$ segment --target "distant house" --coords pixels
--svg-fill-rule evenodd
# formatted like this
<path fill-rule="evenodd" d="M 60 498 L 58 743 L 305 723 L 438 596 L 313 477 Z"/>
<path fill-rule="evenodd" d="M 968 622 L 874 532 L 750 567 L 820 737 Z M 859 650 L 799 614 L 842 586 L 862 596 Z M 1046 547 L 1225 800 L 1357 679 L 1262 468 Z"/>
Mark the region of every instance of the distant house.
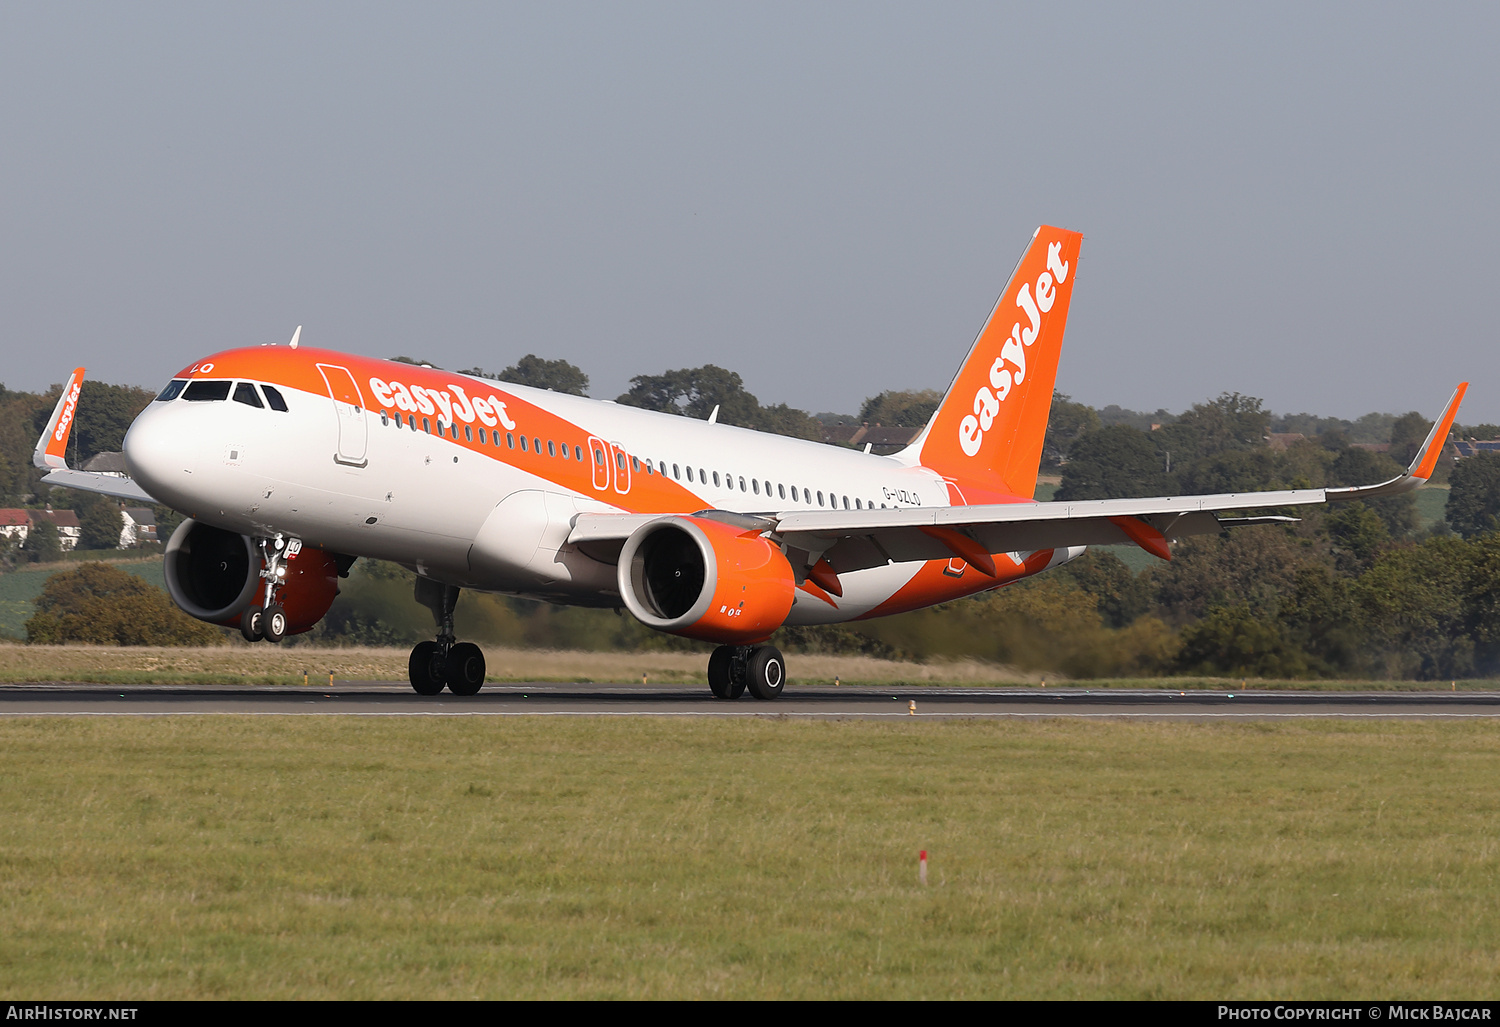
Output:
<path fill-rule="evenodd" d="M 126 508 L 122 510 L 123 526 L 120 538 L 120 549 L 158 541 L 157 524 L 153 511 L 149 508 Z"/>
<path fill-rule="evenodd" d="M 76 549 L 81 535 L 81 525 L 76 512 L 72 510 L 53 510 L 49 507 L 44 511 L 32 513 L 33 520 L 48 520 L 57 528 L 61 550 L 68 551 Z"/>
<path fill-rule="evenodd" d="M 823 441 L 828 444 L 858 447 L 870 446 L 872 452 L 887 455 L 906 447 L 920 432 L 922 428 L 894 427 L 867 424 L 853 425 L 840 423 L 832 425 L 824 424 Z"/>
<path fill-rule="evenodd" d="M 81 470 L 106 474 L 123 478 L 128 477 L 128 470 L 122 453 L 116 452 L 102 452 L 92 457 L 81 465 Z"/>
<path fill-rule="evenodd" d="M 1500 455 L 1500 439 L 1487 441 L 1465 440 L 1455 440 L 1453 444 L 1456 453 L 1456 457 L 1460 459 L 1475 455 L 1481 452 Z"/>
<path fill-rule="evenodd" d="M 8 508 L 0 510 L 0 534 L 19 543 L 24 543 L 31 528 L 34 523 L 30 512 L 23 509 Z"/>
<path fill-rule="evenodd" d="M 1307 440 L 1304 433 L 1270 433 L 1266 438 L 1270 449 L 1274 450 L 1283 451 L 1295 444 Z"/>

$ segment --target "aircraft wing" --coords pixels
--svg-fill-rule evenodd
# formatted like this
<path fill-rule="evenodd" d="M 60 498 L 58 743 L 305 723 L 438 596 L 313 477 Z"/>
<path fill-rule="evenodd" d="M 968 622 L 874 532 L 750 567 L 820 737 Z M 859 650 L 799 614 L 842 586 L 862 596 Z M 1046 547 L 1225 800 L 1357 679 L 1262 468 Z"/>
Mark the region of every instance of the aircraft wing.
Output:
<path fill-rule="evenodd" d="M 1405 474 L 1368 486 L 1052 503 L 1026 503 L 890 510 L 788 512 L 777 516 L 773 537 L 806 554 L 809 567 L 822 557 L 836 573 L 897 562 L 958 557 L 993 575 L 993 554 L 1093 545 L 1134 544 L 1163 559 L 1170 559 L 1169 542 L 1185 536 L 1217 533 L 1226 527 L 1295 520 L 1286 516 L 1220 516 L 1231 512 L 1304 506 L 1393 495 L 1415 489 L 1430 479 L 1468 384 L 1460 383 Z"/>
<path fill-rule="evenodd" d="M 69 469 L 66 460 L 66 449 L 75 417 L 85 371 L 82 366 L 74 370 L 65 385 L 47 425 L 34 450 L 33 466 L 51 471 L 42 480 L 42 484 L 98 493 L 124 499 L 156 505 L 156 500 L 130 478 L 118 475 Z"/>
<path fill-rule="evenodd" d="M 827 510 L 793 511 L 751 516 L 708 511 L 701 515 L 740 518 L 749 526 L 762 526 L 769 537 L 784 544 L 794 565 L 809 568 L 824 559 L 836 574 L 898 562 L 960 558 L 988 574 L 995 573 L 993 555 L 1092 545 L 1134 544 L 1163 559 L 1170 559 L 1169 542 L 1186 536 L 1217 533 L 1229 526 L 1295 521 L 1286 515 L 1241 516 L 1235 512 L 1304 506 L 1398 494 L 1419 487 L 1431 476 L 1466 389 L 1467 383 L 1459 385 L 1405 474 L 1375 485 L 1172 497 L 844 511 Z M 588 544 L 603 554 L 606 540 L 620 540 L 654 517 L 643 515 L 584 514 L 576 518 L 570 541 Z"/>

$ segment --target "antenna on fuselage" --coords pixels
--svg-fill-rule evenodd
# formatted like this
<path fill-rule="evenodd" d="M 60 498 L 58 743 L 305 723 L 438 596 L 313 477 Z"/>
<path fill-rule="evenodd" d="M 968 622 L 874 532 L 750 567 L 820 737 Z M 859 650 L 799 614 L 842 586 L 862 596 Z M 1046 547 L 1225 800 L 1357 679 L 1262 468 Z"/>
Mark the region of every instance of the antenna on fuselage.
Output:
<path fill-rule="evenodd" d="M 298 345 L 302 328 L 300 324 L 296 329 L 289 343 L 290 348 L 296 349 Z"/>
<path fill-rule="evenodd" d="M 707 419 L 708 423 L 712 424 L 716 423 L 721 406 L 716 404 Z"/>

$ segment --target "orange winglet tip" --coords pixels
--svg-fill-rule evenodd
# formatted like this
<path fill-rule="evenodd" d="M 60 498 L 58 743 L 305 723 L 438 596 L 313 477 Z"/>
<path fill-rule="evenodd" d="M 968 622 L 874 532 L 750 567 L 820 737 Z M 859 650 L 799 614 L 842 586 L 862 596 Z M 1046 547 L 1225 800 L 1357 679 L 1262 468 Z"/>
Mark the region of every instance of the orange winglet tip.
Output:
<path fill-rule="evenodd" d="M 1444 411 L 1425 444 L 1420 465 L 1408 472 L 1411 476 L 1425 480 L 1430 479 L 1443 450 L 1468 386 L 1469 382 L 1462 382 L 1458 386 Z"/>
<path fill-rule="evenodd" d="M 806 577 L 826 592 L 838 597 L 842 598 L 843 590 L 837 574 L 825 558 L 820 558 L 808 571 Z"/>
<path fill-rule="evenodd" d="M 979 571 L 990 577 L 997 577 L 997 568 L 992 555 L 977 541 L 955 530 L 934 526 L 923 526 L 919 529 L 925 534 L 941 542 L 951 553 Z"/>
<path fill-rule="evenodd" d="M 1133 542 L 1147 552 L 1164 560 L 1171 561 L 1170 549 L 1164 535 L 1153 527 L 1138 518 L 1131 516 L 1115 516 L 1108 519 Z"/>

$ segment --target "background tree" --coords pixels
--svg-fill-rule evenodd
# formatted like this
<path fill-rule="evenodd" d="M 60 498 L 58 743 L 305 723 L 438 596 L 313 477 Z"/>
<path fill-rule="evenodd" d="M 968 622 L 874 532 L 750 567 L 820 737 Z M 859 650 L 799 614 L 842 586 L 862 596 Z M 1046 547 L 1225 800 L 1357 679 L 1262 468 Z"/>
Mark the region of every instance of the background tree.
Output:
<path fill-rule="evenodd" d="M 1195 405 L 1174 421 L 1153 433 L 1157 447 L 1172 454 L 1173 468 L 1228 451 L 1251 449 L 1264 446 L 1272 415 L 1264 409 L 1260 399 L 1235 393 L 1223 393 L 1215 400 Z"/>
<path fill-rule="evenodd" d="M 154 398 L 154 393 L 142 388 L 114 385 L 86 379 L 82 385 L 74 424 L 69 442 L 69 456 L 75 467 L 100 452 L 118 452 L 122 450 L 124 436 L 135 419 Z M 38 436 L 44 429 L 51 413 L 49 407 L 37 427 Z"/>
<path fill-rule="evenodd" d="M 931 389 L 914 391 L 886 391 L 867 399 L 862 406 L 857 420 L 872 425 L 878 424 L 893 427 L 922 428 L 928 423 L 941 401 L 943 394 Z"/>
<path fill-rule="evenodd" d="M 1445 517 L 1451 528 L 1467 538 L 1500 527 L 1500 461 L 1500 457 L 1490 453 L 1481 452 L 1456 462 L 1450 474 L 1450 491 L 1446 502 Z"/>
<path fill-rule="evenodd" d="M 124 524 L 122 513 L 117 502 L 104 496 L 85 494 L 78 499 L 76 511 L 79 517 L 80 534 L 77 548 L 83 550 L 113 550 L 118 548 Z"/>
<path fill-rule="evenodd" d="M 490 374 L 477 367 L 461 372 L 502 381 L 579 396 L 588 396 L 589 376 L 578 367 L 565 360 L 545 360 L 534 354 L 529 354 L 496 374 Z"/>
<path fill-rule="evenodd" d="M 1044 443 L 1041 462 L 1043 467 L 1057 467 L 1068 459 L 1071 446 L 1077 439 L 1086 433 L 1099 430 L 1102 426 L 1098 412 L 1085 404 L 1072 402 L 1070 396 L 1054 391 Z"/>
<path fill-rule="evenodd" d="M 1412 411 L 1397 418 L 1393 423 L 1389 440 L 1390 446 L 1389 455 L 1402 466 L 1409 466 L 1432 427 L 1432 422 L 1419 412 Z"/>
<path fill-rule="evenodd" d="M 1060 501 L 1138 497 L 1170 494 L 1172 480 L 1164 473 L 1162 458 L 1152 438 L 1145 432 L 1123 425 L 1114 425 L 1083 434 L 1071 445 L 1069 461 L 1062 469 L 1062 482 L 1053 499 Z"/>
<path fill-rule="evenodd" d="M 37 613 L 26 622 L 28 642 L 39 644 L 84 643 L 126 645 L 213 645 L 222 643 L 224 635 L 220 629 L 190 617 L 178 610 L 164 591 L 139 578 L 103 563 L 83 563 L 75 569 L 51 576 L 36 603 Z"/>
<path fill-rule="evenodd" d="M 44 563 L 53 562 L 60 558 L 62 552 L 59 533 L 55 525 L 49 520 L 38 518 L 34 522 L 27 536 L 24 548 L 30 562 Z"/>
<path fill-rule="evenodd" d="M 1335 486 L 1351 486 L 1375 484 L 1403 474 L 1406 468 L 1387 455 L 1355 447 L 1349 447 L 1339 451 L 1329 469 L 1328 484 Z M 1413 532 L 1419 523 L 1414 493 L 1378 498 L 1366 501 L 1369 507 L 1385 522 L 1388 533 L 1394 538 L 1405 538 Z"/>

